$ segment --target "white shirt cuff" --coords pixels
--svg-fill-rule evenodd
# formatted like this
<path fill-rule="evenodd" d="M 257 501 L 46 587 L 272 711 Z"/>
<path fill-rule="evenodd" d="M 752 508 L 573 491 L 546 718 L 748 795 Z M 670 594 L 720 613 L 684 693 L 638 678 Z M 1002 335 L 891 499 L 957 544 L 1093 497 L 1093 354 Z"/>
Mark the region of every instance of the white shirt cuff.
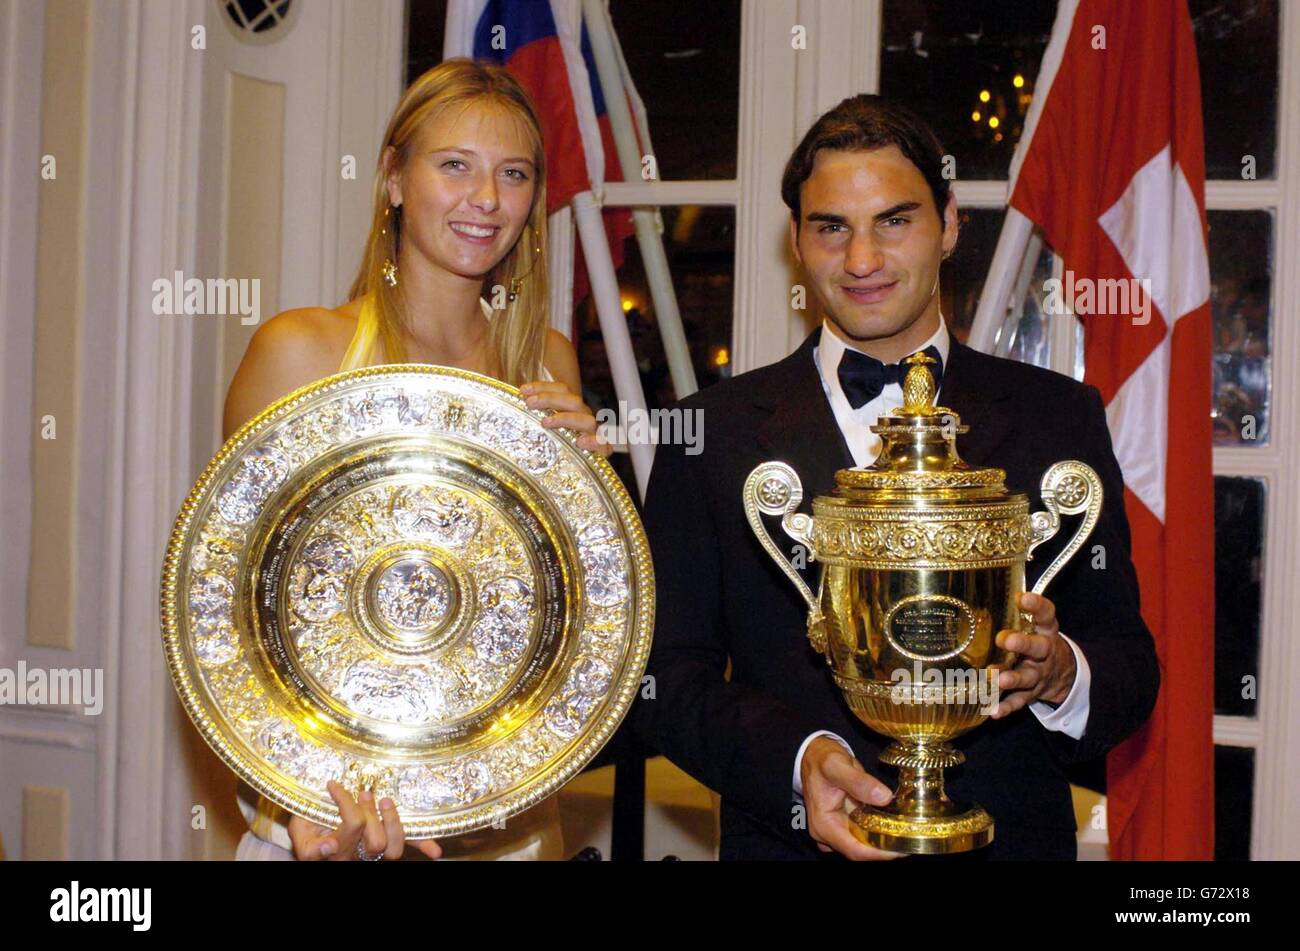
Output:
<path fill-rule="evenodd" d="M 802 797 L 803 791 L 801 772 L 802 759 L 807 748 L 812 741 L 821 736 L 828 736 L 841 744 L 851 757 L 855 756 L 852 749 L 844 739 L 831 731 L 823 730 L 810 734 L 802 743 L 796 755 L 793 774 L 792 785 L 795 796 Z"/>
<path fill-rule="evenodd" d="M 1085 731 L 1090 709 L 1090 669 L 1083 653 L 1077 644 L 1067 636 L 1060 634 L 1074 653 L 1076 661 L 1076 675 L 1072 686 L 1064 701 L 1055 709 L 1040 700 L 1029 704 L 1029 708 L 1045 729 L 1064 733 L 1076 740 L 1081 739 Z"/>

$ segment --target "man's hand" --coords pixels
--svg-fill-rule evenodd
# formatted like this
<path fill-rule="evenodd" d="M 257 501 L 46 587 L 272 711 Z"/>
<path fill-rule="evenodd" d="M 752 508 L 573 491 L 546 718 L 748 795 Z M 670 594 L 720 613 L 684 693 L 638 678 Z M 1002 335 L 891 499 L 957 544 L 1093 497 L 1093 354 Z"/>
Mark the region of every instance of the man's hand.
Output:
<path fill-rule="evenodd" d="M 401 858 L 407 843 L 431 859 L 441 856 L 441 849 L 433 839 L 405 840 L 403 828 L 394 803 L 386 797 L 381 801 L 377 813 L 373 795 L 368 790 L 362 791 L 357 802 L 341 784 L 331 780 L 326 787 L 340 810 L 341 823 L 335 831 L 297 816 L 289 820 L 288 829 L 295 857 L 300 860 L 346 861 L 356 859 L 357 843 L 364 842 L 366 852 L 372 856 L 382 854 L 387 861 Z"/>
<path fill-rule="evenodd" d="M 885 860 L 899 858 L 900 854 L 880 850 L 861 843 L 853 836 L 844 806 L 846 800 L 856 806 L 866 802 L 879 806 L 887 804 L 894 796 L 887 786 L 865 772 L 856 759 L 852 758 L 838 742 L 826 736 L 819 736 L 805 748 L 800 770 L 807 816 L 808 831 L 822 852 L 837 851 L 853 860 Z"/>
<path fill-rule="evenodd" d="M 1074 651 L 1061 636 L 1053 602 L 1043 596 L 1026 592 L 1021 595 L 1019 602 L 1021 608 L 1032 613 L 1035 632 L 1028 634 L 1004 630 L 999 632 L 996 639 L 997 645 L 1018 655 L 1012 668 L 999 674 L 999 691 L 1014 691 L 999 703 L 991 718 L 1001 718 L 1038 700 L 1059 704 L 1064 701 L 1074 683 L 1077 667 Z"/>

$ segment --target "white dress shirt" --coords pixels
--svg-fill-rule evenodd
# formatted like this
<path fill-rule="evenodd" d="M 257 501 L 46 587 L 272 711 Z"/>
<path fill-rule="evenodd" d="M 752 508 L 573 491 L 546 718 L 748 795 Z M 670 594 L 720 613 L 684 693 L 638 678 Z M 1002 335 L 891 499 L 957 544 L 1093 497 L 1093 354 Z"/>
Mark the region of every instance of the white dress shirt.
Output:
<path fill-rule="evenodd" d="M 869 429 L 882 416 L 891 413 L 904 404 L 901 384 L 887 383 L 879 396 L 854 410 L 841 386 L 838 374 L 839 364 L 849 346 L 824 321 L 820 338 L 813 355 L 825 394 L 857 468 L 865 467 L 873 462 L 880 448 L 880 437 Z M 1090 672 L 1086 659 L 1077 644 L 1062 634 L 1075 656 L 1077 668 L 1074 682 L 1065 700 L 1056 709 L 1041 700 L 1030 703 L 1028 708 L 1046 729 L 1062 732 L 1077 740 L 1083 736 L 1089 712 Z M 793 773 L 793 786 L 796 796 L 802 796 L 801 767 L 803 756 L 810 742 L 819 736 L 829 736 L 839 742 L 853 756 L 852 750 L 844 739 L 830 731 L 814 732 L 804 740 L 797 753 Z M 950 337 L 941 314 L 938 328 L 934 335 L 916 349 L 923 350 L 932 345 L 938 350 L 946 371 L 950 347 Z"/>

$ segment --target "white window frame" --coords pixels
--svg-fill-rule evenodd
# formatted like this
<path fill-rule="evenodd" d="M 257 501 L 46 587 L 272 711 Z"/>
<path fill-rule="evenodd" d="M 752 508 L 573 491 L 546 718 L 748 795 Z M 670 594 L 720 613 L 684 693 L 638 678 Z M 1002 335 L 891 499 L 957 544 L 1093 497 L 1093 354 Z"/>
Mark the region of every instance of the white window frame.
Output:
<path fill-rule="evenodd" d="M 1268 444 L 1252 447 L 1216 446 L 1213 451 L 1214 475 L 1259 478 L 1265 488 L 1257 717 L 1214 716 L 1215 744 L 1255 750 L 1251 859 L 1279 859 L 1300 856 L 1300 814 L 1290 808 L 1289 793 L 1300 780 L 1300 702 L 1291 686 L 1300 671 L 1300 588 L 1294 581 L 1300 574 L 1300 424 L 1295 377 L 1300 371 L 1300 329 L 1294 323 L 1300 304 L 1300 144 L 1300 5 L 1279 3 L 1278 153 L 1273 180 L 1207 182 L 1207 210 L 1272 210 L 1274 214 L 1271 326 L 1271 383 Z"/>

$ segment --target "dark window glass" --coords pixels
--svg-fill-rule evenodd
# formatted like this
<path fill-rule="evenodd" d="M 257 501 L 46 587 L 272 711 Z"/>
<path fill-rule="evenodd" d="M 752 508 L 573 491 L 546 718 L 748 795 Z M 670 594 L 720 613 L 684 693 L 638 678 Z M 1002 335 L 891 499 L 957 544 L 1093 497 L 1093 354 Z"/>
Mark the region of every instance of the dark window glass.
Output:
<path fill-rule="evenodd" d="M 954 253 L 941 265 L 941 310 L 954 337 L 964 343 L 968 341 L 1005 215 L 1003 209 L 963 208 L 959 210 L 960 232 Z M 992 353 L 1042 367 L 1051 366 L 1051 321 L 1044 307 L 1045 283 L 1052 275 L 1053 254 L 1043 245 L 1014 310 L 1007 313 L 995 337 Z M 1075 377 L 1082 378 L 1082 329 L 1076 321 Z"/>
<path fill-rule="evenodd" d="M 631 78 L 644 105 L 659 180 L 731 179 L 736 177 L 738 132 L 740 37 L 740 0 L 714 0 L 706 4 L 684 4 L 676 0 L 612 0 L 609 11 Z M 442 60 L 447 0 L 408 4 L 408 53 L 406 74 L 408 83 Z"/>
<path fill-rule="evenodd" d="M 447 11 L 447 0 L 422 0 L 407 4 L 407 48 L 406 81 L 408 85 L 429 69 L 442 62 Z"/>
<path fill-rule="evenodd" d="M 664 224 L 662 239 L 698 386 L 702 389 L 731 375 L 731 356 L 735 231 L 735 208 L 718 206 L 683 206 L 661 208 Z M 648 409 L 669 406 L 676 398 L 658 326 L 658 319 L 636 239 L 626 241 L 624 262 L 618 273 L 619 286 Z M 595 411 L 618 406 L 594 301 L 589 294 L 577 308 L 575 341 L 582 378 L 584 401 Z M 611 460 L 635 496 L 629 455 L 616 452 Z"/>
<path fill-rule="evenodd" d="M 731 179 L 736 178 L 740 71 L 740 0 L 713 0 L 707 3 L 682 3 L 678 0 L 614 0 L 610 4 L 611 17 L 631 78 L 644 104 L 659 180 Z"/>
<path fill-rule="evenodd" d="M 1255 478 L 1215 477 L 1215 709 L 1217 714 L 1254 717 L 1257 712 L 1256 692 L 1259 658 L 1265 491 L 1264 481 Z"/>
<path fill-rule="evenodd" d="M 942 263 L 940 274 L 940 308 L 949 329 L 955 338 L 965 343 L 969 336 L 1005 214 L 1004 209 L 959 208 L 959 233 L 956 245 L 951 256 Z"/>
<path fill-rule="evenodd" d="M 730 375 L 733 292 L 735 209 L 721 206 L 663 207 L 665 252 L 699 387 L 703 388 Z M 658 327 L 658 319 L 637 242 L 631 238 L 625 244 L 625 260 L 618 273 L 623 306 L 640 368 L 648 408 L 665 407 L 676 399 Z M 589 295 L 579 307 L 577 316 L 579 360 L 588 404 L 593 408 L 617 406 L 594 303 Z"/>
<path fill-rule="evenodd" d="M 292 0 L 231 0 L 225 7 L 226 13 L 239 28 L 248 29 L 257 34 L 275 28 L 287 17 Z"/>
<path fill-rule="evenodd" d="M 1271 329 L 1273 214 L 1270 210 L 1252 211 L 1210 211 L 1208 246 L 1211 274 L 1211 301 L 1214 339 L 1213 398 L 1214 439 L 1217 444 L 1254 446 L 1267 444 L 1271 399 Z"/>
<path fill-rule="evenodd" d="M 949 154 L 955 156 L 957 177 L 964 180 L 1007 179 L 1013 150 L 1023 130 L 1041 60 L 1050 36 L 1057 5 L 1049 0 L 884 0 L 883 11 L 880 92 L 909 106 L 930 124 Z"/>
<path fill-rule="evenodd" d="M 1277 121 L 1280 27 L 1277 0 L 1189 0 L 1189 10 L 1192 17 L 1199 62 L 1207 178 L 1242 179 L 1246 155 L 1255 157 L 1255 178 L 1272 178 L 1276 175 Z"/>
<path fill-rule="evenodd" d="M 1215 861 L 1246 861 L 1250 859 L 1250 844 L 1252 821 L 1254 768 L 1255 762 L 1254 750 L 1250 748 L 1215 746 Z"/>

